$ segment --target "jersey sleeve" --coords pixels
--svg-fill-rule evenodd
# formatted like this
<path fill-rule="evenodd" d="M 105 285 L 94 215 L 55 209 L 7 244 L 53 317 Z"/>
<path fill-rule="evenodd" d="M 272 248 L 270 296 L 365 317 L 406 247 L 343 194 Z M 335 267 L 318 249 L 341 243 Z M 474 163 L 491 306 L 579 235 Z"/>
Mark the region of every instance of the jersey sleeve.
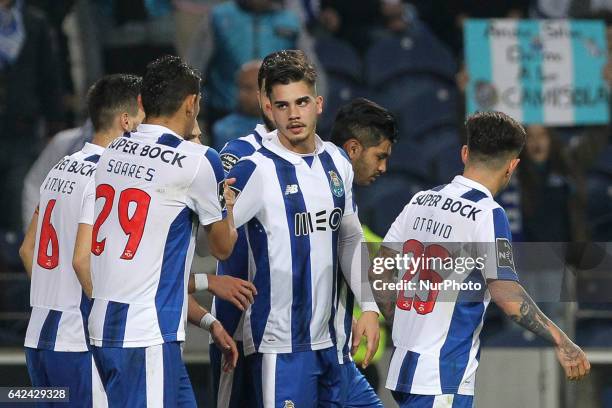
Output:
<path fill-rule="evenodd" d="M 243 159 L 236 164 L 227 175 L 227 179 L 236 178 L 235 182 L 231 187 L 237 195 L 236 202 L 233 209 L 234 223 L 237 228 L 245 224 L 255 216 L 261 207 L 264 189 L 263 181 L 260 173 L 257 169 L 257 165 L 253 161 Z"/>
<path fill-rule="evenodd" d="M 92 178 L 87 184 L 84 190 L 82 203 L 78 223 L 93 225 L 95 216 L 95 180 L 92 176 Z"/>
<path fill-rule="evenodd" d="M 226 175 L 238 162 L 241 158 L 252 155 L 255 151 L 255 147 L 251 144 L 244 140 L 236 139 L 228 142 L 223 148 L 220 152 L 220 158 Z"/>
<path fill-rule="evenodd" d="M 479 255 L 485 258 L 484 263 L 485 267 L 482 275 L 487 279 L 519 281 L 516 271 L 513 257 L 512 238 L 509 223 L 505 211 L 500 206 L 490 211 L 486 218 L 485 216 L 477 228 L 475 240 L 481 248 Z"/>
<path fill-rule="evenodd" d="M 223 196 L 224 172 L 219 155 L 214 149 L 208 148 L 202 160 L 195 176 L 188 191 L 188 205 L 198 216 L 199 220 L 202 225 L 209 225 L 224 218 L 226 213 L 225 204 Z"/>

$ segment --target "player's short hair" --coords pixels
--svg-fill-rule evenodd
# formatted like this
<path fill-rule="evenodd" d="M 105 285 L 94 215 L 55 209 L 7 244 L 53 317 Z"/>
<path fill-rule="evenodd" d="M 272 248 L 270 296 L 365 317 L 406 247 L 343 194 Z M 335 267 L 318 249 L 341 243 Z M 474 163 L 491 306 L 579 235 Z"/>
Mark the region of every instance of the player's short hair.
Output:
<path fill-rule="evenodd" d="M 145 74 L 143 78 L 142 91 L 142 102 L 145 113 L 148 117 L 170 116 L 177 112 L 187 96 L 199 94 L 200 90 L 201 76 L 198 71 L 189 66 L 180 57 L 167 55 L 157 59 L 147 65 Z"/>
<path fill-rule="evenodd" d="M 98 132 L 107 130 L 111 128 L 116 115 L 125 112 L 132 116 L 136 116 L 138 112 L 138 96 L 141 92 L 142 78 L 138 76 L 125 74 L 115 74 L 105 76 L 100 79 L 90 87 L 87 96 L 88 113 L 93 125 L 94 131 Z"/>
<path fill-rule="evenodd" d="M 300 50 L 281 50 L 267 55 L 263 60 L 258 73 L 258 88 L 261 89 L 264 84 L 264 81 L 270 70 L 279 63 L 287 61 L 293 61 L 294 64 L 307 64 L 308 60 L 304 52 Z"/>
<path fill-rule="evenodd" d="M 270 97 L 274 86 L 279 84 L 286 85 L 295 82 L 305 81 L 310 87 L 314 88 L 316 83 L 317 76 L 315 68 L 306 56 L 302 50 L 285 50 L 287 57 L 282 59 L 280 55 L 276 60 L 276 63 L 272 64 L 265 68 L 266 71 L 264 75 L 266 94 Z"/>
<path fill-rule="evenodd" d="M 526 132 L 523 126 L 511 117 L 501 112 L 479 112 L 469 116 L 465 124 L 467 133 L 467 145 L 470 152 L 470 158 L 479 162 L 495 165 L 501 160 L 506 160 L 513 157 L 517 157 L 525 145 L 526 137 Z"/>
<path fill-rule="evenodd" d="M 338 146 L 342 147 L 346 141 L 353 138 L 358 140 L 365 148 L 376 146 L 386 139 L 393 143 L 397 142 L 398 130 L 396 122 L 393 116 L 388 110 L 377 104 L 365 98 L 355 98 L 350 102 L 342 106 L 337 113 L 331 132 L 331 141 Z"/>

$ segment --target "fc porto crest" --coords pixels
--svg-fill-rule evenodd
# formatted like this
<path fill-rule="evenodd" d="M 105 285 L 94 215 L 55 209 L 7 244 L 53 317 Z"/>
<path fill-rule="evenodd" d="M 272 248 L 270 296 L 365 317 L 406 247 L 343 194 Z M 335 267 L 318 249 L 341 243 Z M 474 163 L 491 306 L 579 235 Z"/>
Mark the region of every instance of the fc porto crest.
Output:
<path fill-rule="evenodd" d="M 284 403 L 284 408 L 295 408 L 295 405 L 293 401 L 289 400 L 285 400 Z"/>
<path fill-rule="evenodd" d="M 337 175 L 335 171 L 331 170 L 328 172 L 330 179 L 330 187 L 332 191 L 333 194 L 337 197 L 342 197 L 344 194 L 344 187 L 342 179 Z"/>

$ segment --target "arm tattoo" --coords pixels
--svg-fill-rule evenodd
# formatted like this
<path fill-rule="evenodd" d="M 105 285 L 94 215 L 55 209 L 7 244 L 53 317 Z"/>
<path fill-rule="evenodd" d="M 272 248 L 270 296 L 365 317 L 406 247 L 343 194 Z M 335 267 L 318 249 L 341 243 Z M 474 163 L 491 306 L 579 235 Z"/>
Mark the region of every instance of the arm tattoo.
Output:
<path fill-rule="evenodd" d="M 555 342 L 550 330 L 549 320 L 540 310 L 530 297 L 525 293 L 523 293 L 520 308 L 519 314 L 510 316 L 513 321 L 542 338 L 554 344 Z"/>

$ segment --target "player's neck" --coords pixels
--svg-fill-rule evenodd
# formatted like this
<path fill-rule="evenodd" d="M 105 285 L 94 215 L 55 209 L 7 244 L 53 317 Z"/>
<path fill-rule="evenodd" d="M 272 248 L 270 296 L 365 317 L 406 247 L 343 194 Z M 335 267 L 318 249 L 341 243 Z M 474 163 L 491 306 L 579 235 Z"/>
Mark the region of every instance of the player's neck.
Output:
<path fill-rule="evenodd" d="M 104 148 L 108 147 L 109 144 L 115 139 L 123 134 L 123 129 L 117 129 L 113 128 L 113 129 L 107 131 L 95 132 L 92 139 L 92 144 L 98 145 Z"/>
<path fill-rule="evenodd" d="M 311 154 L 315 153 L 316 147 L 316 142 L 314 133 L 306 139 L 297 143 L 291 143 L 291 141 L 279 132 L 278 137 L 279 142 L 283 147 L 292 152 L 299 154 Z"/>
<path fill-rule="evenodd" d="M 182 137 L 185 137 L 186 127 L 184 121 L 179 119 L 175 117 L 159 116 L 161 117 L 146 117 L 142 124 L 156 125 L 165 127 L 169 129 Z"/>
<path fill-rule="evenodd" d="M 490 192 L 492 196 L 496 195 L 500 188 L 499 183 L 495 174 L 491 174 L 485 173 L 480 170 L 477 170 L 466 167 L 464 171 L 463 176 L 484 186 Z"/>

